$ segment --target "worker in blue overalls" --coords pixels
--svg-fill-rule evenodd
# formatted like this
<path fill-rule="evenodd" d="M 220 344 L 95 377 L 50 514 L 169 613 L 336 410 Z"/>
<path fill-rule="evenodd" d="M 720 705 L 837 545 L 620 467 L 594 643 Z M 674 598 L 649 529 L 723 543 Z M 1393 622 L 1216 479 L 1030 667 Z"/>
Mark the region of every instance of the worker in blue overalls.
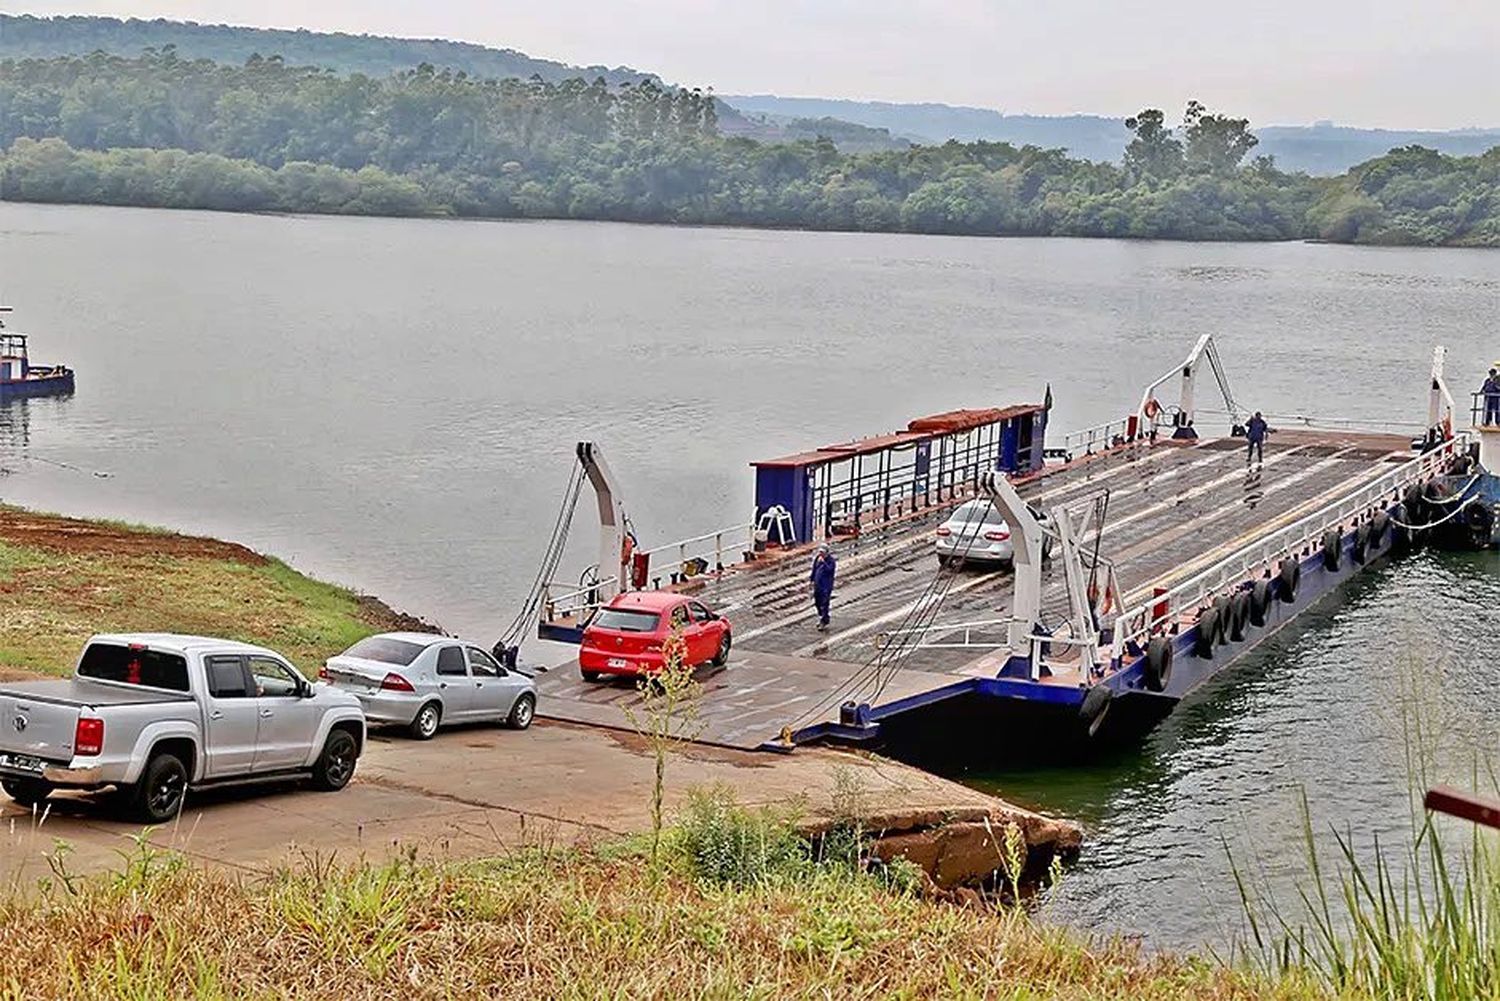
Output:
<path fill-rule="evenodd" d="M 1495 368 L 1491 368 L 1481 390 L 1484 400 L 1484 415 L 1483 424 L 1487 426 L 1500 423 L 1500 376 Z"/>
<path fill-rule="evenodd" d="M 1263 465 L 1264 459 L 1264 441 L 1269 428 L 1261 412 L 1257 411 L 1249 420 L 1246 427 L 1247 447 L 1247 469 L 1257 458 Z"/>
<path fill-rule="evenodd" d="M 830 607 L 836 572 L 836 560 L 826 542 L 818 547 L 812 564 L 811 581 L 814 604 L 819 617 L 818 631 L 826 631 L 830 623 Z"/>

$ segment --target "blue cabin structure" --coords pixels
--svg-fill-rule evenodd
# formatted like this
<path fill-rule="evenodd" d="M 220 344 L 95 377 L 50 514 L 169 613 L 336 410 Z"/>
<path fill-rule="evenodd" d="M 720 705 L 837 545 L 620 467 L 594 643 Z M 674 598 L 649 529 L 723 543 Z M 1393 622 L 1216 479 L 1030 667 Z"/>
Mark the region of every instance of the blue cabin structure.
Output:
<path fill-rule="evenodd" d="M 825 536 L 858 533 L 862 528 L 976 492 L 982 475 L 997 470 L 1019 477 L 1042 469 L 1048 410 L 1046 404 L 1024 404 L 1001 408 L 958 410 L 911 420 L 905 430 L 750 463 L 755 470 L 756 522 L 779 510 L 787 512 L 794 538 L 782 538 L 782 519 L 765 519 L 771 535 L 764 541 L 781 544 L 805 543 Z"/>
<path fill-rule="evenodd" d="M 13 398 L 72 394 L 75 387 L 74 372 L 64 365 L 40 366 L 31 364 L 28 355 L 26 335 L 4 331 L 0 322 L 0 402 Z"/>

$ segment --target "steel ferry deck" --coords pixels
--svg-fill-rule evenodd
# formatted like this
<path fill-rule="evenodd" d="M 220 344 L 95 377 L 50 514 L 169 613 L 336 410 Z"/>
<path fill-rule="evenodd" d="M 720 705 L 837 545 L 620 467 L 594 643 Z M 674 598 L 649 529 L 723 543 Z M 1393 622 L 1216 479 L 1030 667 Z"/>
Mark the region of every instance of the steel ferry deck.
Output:
<path fill-rule="evenodd" d="M 1460 434 L 1428 432 L 1424 450 L 1414 451 L 1411 436 L 1351 429 L 1281 430 L 1270 436 L 1261 462 L 1248 463 L 1244 437 L 1199 438 L 1193 426 L 1192 379 L 1199 365 L 1212 363 L 1231 412 L 1235 405 L 1206 338 L 1180 371 L 1185 407 L 1153 408 L 1154 394 L 1178 369 L 1148 389 L 1135 415 L 1098 430 L 1070 462 L 1027 466 L 1026 448 L 1040 452 L 1046 408 L 1008 408 L 989 437 L 983 427 L 964 429 L 964 442 L 944 441 L 938 451 L 962 457 L 976 435 L 978 463 L 950 462 L 956 473 L 932 495 L 933 470 L 917 459 L 913 483 L 897 476 L 898 505 L 891 507 L 891 478 L 853 469 L 842 494 L 830 484 L 819 496 L 817 471 L 806 472 L 813 525 L 839 559 L 832 626 L 820 633 L 809 596 L 808 543 L 767 550 L 728 567 L 666 547 L 671 570 L 664 585 L 699 597 L 734 623 L 734 655 L 727 666 L 699 671 L 698 740 L 727 746 L 784 749 L 813 740 L 869 741 L 967 754 L 975 747 L 1001 753 L 1027 731 L 1040 730 L 1081 744 L 1140 732 L 1201 684 L 1365 566 L 1421 534 L 1420 521 L 1443 512 L 1427 495 L 1471 459 L 1471 442 Z M 939 566 L 933 532 L 958 503 L 979 495 L 1000 505 L 1017 539 L 1014 569 Z M 590 683 L 566 665 L 540 679 L 544 715 L 594 725 L 623 726 L 638 693 L 630 682 Z M 793 456 L 815 466 L 830 456 L 867 456 L 907 443 L 887 437 Z M 767 502 L 764 481 L 756 504 L 761 543 L 788 512 Z M 576 623 L 554 602 L 540 632 L 565 637 Z M 1051 519 L 1026 525 L 1028 509 Z M 898 464 L 881 454 L 882 475 Z"/>

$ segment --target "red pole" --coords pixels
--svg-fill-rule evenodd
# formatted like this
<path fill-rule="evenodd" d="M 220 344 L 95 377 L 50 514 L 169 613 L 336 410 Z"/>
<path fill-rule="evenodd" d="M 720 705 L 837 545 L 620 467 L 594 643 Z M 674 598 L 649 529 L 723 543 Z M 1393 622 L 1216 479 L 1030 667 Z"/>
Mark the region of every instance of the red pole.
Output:
<path fill-rule="evenodd" d="M 1445 786 L 1440 786 L 1429 790 L 1424 800 L 1424 807 L 1430 811 L 1438 812 L 1468 820 L 1474 823 L 1493 828 L 1500 828 L 1500 802 L 1477 797 Z"/>

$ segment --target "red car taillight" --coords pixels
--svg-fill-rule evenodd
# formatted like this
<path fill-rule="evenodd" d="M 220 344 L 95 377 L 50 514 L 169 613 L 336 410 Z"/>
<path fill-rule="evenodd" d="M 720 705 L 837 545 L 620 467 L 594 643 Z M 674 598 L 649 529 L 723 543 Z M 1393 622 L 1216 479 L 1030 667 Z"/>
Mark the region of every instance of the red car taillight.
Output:
<path fill-rule="evenodd" d="M 326 665 L 322 665 L 318 670 L 317 675 L 318 679 L 325 682 L 331 680 L 331 676 Z"/>
<path fill-rule="evenodd" d="M 401 675 L 394 673 L 388 673 L 383 679 L 380 686 L 382 690 L 405 692 L 415 692 L 411 683 Z"/>
<path fill-rule="evenodd" d="M 104 720 L 96 718 L 79 717 L 75 730 L 74 751 L 76 755 L 90 756 L 100 754 L 103 748 L 104 740 Z"/>
<path fill-rule="evenodd" d="M 996 531 L 992 530 L 984 533 L 984 539 L 995 542 L 1007 541 L 1010 537 L 1009 531 Z"/>
<path fill-rule="evenodd" d="M 952 535 L 951 529 L 945 527 L 939 527 L 936 531 L 936 535 L 940 537 L 947 537 Z"/>

